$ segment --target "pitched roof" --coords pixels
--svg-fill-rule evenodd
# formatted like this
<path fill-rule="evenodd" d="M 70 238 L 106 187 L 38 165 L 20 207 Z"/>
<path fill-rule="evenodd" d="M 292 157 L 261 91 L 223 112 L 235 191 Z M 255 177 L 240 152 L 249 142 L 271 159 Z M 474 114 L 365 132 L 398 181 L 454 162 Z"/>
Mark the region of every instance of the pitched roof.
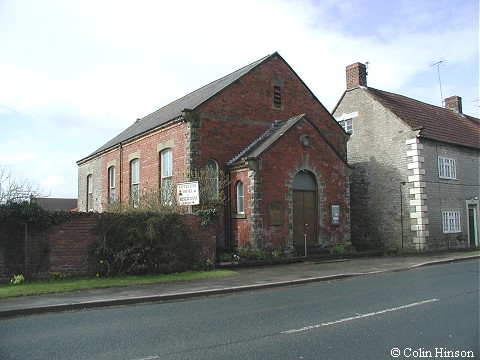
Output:
<path fill-rule="evenodd" d="M 129 127 L 85 158 L 88 158 L 132 138 L 150 131 L 170 121 L 181 117 L 183 110 L 192 110 L 200 105 L 252 70 L 257 66 L 271 57 L 278 55 L 277 53 L 266 56 L 234 72 L 198 89 L 146 116 L 136 121 Z"/>
<path fill-rule="evenodd" d="M 474 117 L 458 113 L 452 110 L 432 105 L 400 95 L 368 87 L 364 89 L 380 103 L 394 114 L 413 130 L 417 129 L 421 130 L 419 136 L 430 139 L 445 142 L 477 149 L 480 149 L 480 120 Z"/>
<path fill-rule="evenodd" d="M 305 117 L 305 114 L 302 114 L 283 121 L 274 121 L 269 129 L 267 130 L 243 150 L 232 159 L 226 163 L 230 165 L 240 160 L 246 158 L 254 158 L 259 156 L 272 145 L 289 129 L 297 122 Z"/>

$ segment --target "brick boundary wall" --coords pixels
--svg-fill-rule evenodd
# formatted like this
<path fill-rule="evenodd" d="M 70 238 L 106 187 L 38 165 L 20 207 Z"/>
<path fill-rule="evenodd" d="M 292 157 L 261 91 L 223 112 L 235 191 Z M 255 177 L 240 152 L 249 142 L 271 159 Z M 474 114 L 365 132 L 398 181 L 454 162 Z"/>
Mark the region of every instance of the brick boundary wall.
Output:
<path fill-rule="evenodd" d="M 89 214 L 89 215 L 71 219 L 59 225 L 52 226 L 48 231 L 48 245 L 49 249 L 48 258 L 48 273 L 57 272 L 80 276 L 89 275 L 92 271 L 88 256 L 89 247 L 96 239 L 91 231 L 96 224 L 99 217 L 98 214 Z"/>
<path fill-rule="evenodd" d="M 93 265 L 88 258 L 89 247 L 95 240 L 95 236 L 90 232 L 99 218 L 99 214 L 88 214 L 87 216 L 77 217 L 58 225 L 52 226 L 45 231 L 28 233 L 27 240 L 27 272 L 25 268 L 24 245 L 19 249 L 23 255 L 16 267 L 19 270 L 14 273 L 8 271 L 4 254 L 0 253 L 0 282 L 9 281 L 14 275 L 23 274 L 33 278 L 41 278 L 48 277 L 55 272 L 78 276 L 90 275 L 94 273 Z M 194 214 L 180 215 L 187 226 L 189 236 L 196 248 L 194 253 L 198 259 L 210 259 L 215 261 L 217 244 L 218 239 L 223 236 L 220 227 L 214 224 L 203 230 L 200 225 L 201 220 L 199 216 Z M 223 222 L 223 213 L 219 220 Z"/>
<path fill-rule="evenodd" d="M 183 220 L 186 224 L 189 231 L 189 235 L 194 247 L 196 247 L 196 257 L 200 260 L 207 260 L 209 259 L 215 261 L 217 249 L 225 249 L 225 233 L 224 229 L 225 215 L 223 209 L 220 209 L 218 213 L 219 216 L 217 220 L 204 229 L 200 227 L 201 219 L 197 214 L 186 214 L 182 215 Z"/>
<path fill-rule="evenodd" d="M 0 282 L 3 281 L 4 281 L 7 279 L 12 277 L 6 274 L 6 266 L 4 256 L 2 252 L 0 252 Z"/>

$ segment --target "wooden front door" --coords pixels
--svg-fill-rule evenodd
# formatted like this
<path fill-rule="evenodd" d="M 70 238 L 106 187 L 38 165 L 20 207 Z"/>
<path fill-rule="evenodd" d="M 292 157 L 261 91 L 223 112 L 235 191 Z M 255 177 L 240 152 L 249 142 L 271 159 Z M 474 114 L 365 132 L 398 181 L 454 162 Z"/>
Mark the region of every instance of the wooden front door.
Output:
<path fill-rule="evenodd" d="M 317 228 L 316 215 L 316 191 L 294 190 L 293 193 L 293 240 L 294 246 L 304 246 L 305 242 L 305 234 L 307 245 L 312 245 L 317 243 L 316 228 Z"/>
<path fill-rule="evenodd" d="M 308 245 L 312 245 L 317 244 L 317 184 L 314 175 L 307 171 L 303 170 L 296 174 L 293 180 L 292 186 L 293 198 L 293 246 L 305 246 L 305 238 Z"/>

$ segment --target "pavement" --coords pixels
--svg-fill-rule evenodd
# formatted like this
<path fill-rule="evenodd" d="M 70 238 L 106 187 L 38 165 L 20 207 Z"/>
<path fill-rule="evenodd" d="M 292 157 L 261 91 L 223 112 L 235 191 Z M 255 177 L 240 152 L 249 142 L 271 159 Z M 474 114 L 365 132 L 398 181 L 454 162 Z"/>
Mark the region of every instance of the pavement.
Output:
<path fill-rule="evenodd" d="M 285 286 L 300 285 L 315 282 L 330 281 L 359 276 L 365 276 L 395 271 L 405 271 L 424 266 L 462 261 L 478 261 L 480 257 L 480 252 L 463 251 L 417 254 L 406 256 L 393 256 L 361 257 L 335 260 L 309 259 L 300 262 L 265 266 L 246 267 L 233 269 L 238 274 L 223 278 L 152 285 L 102 289 L 57 294 L 0 299 L 0 318 L 8 317 L 83 309 L 180 300 L 245 291 L 252 291 L 262 289 Z"/>

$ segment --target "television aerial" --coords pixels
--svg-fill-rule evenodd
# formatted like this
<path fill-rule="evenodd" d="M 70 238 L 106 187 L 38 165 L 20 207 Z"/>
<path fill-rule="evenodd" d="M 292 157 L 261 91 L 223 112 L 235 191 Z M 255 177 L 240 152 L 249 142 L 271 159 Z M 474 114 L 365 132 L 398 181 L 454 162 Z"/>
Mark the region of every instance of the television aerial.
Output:
<path fill-rule="evenodd" d="M 440 73 L 440 69 L 439 71 L 440 66 L 445 66 L 446 62 L 445 58 L 440 58 L 440 60 L 430 65 L 431 67 L 433 66 L 437 66 L 437 70 L 439 83 L 441 99 L 441 106 L 443 106 L 444 100 L 442 91 L 441 78 Z"/>

